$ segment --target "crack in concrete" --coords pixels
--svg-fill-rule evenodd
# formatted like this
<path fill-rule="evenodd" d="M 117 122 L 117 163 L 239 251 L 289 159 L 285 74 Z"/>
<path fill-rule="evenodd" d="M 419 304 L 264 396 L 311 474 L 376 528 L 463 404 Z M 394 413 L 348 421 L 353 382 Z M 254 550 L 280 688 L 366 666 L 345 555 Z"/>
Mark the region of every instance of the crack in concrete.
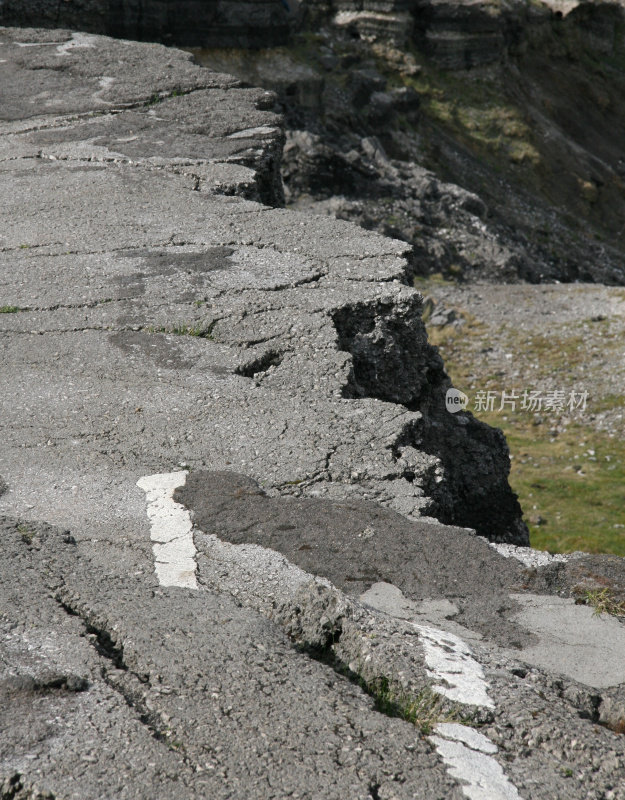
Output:
<path fill-rule="evenodd" d="M 36 250 L 48 247 L 56 247 L 64 245 L 62 242 L 50 242 L 52 243 L 28 244 L 24 244 L 12 247 L 4 247 L 0 248 L 0 253 L 5 252 L 25 251 Z M 66 252 L 62 254 L 68 254 Z"/>
<path fill-rule="evenodd" d="M 137 673 L 130 669 L 124 658 L 124 647 L 116 642 L 114 633 L 109 632 L 105 624 L 94 619 L 85 608 L 73 603 L 63 588 L 58 588 L 53 597 L 61 608 L 69 615 L 80 619 L 87 634 L 87 639 L 103 662 L 100 674 L 104 683 L 121 697 L 129 709 L 134 712 L 138 720 L 155 740 L 166 745 L 168 749 L 177 753 L 185 764 L 195 769 L 197 765 L 192 762 L 186 754 L 186 750 L 176 733 L 165 721 L 159 712 L 148 707 L 141 687 L 149 684 L 150 676 Z M 107 662 L 113 665 L 113 672 L 107 666 Z"/>

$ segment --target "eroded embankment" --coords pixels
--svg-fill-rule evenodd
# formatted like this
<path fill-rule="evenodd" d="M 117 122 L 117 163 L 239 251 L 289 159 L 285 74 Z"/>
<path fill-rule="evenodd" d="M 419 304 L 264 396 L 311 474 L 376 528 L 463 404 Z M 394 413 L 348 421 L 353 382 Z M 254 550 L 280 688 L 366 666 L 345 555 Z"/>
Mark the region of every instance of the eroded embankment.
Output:
<path fill-rule="evenodd" d="M 244 77 L 252 83 L 276 90 L 286 114 L 287 134 L 283 172 L 287 201 L 293 207 L 331 214 L 412 243 L 419 256 L 419 273 L 442 273 L 453 279 L 504 282 L 592 281 L 613 284 L 624 284 L 622 219 L 625 213 L 624 162 L 620 132 L 624 126 L 625 47 L 623 6 L 609 3 L 566 3 L 565 14 L 551 2 L 421 3 L 409 10 L 404 2 L 336 2 L 331 6 L 309 0 L 305 8 L 319 12 L 288 46 L 257 51 L 222 49 L 197 53 L 203 63 Z"/>
<path fill-rule="evenodd" d="M 29 440 L 47 442 L 47 467 L 72 463 L 76 440 L 90 452 L 103 469 L 110 458 L 117 466 L 150 463 L 226 466 L 234 463 L 275 491 L 375 498 L 409 515 L 427 515 L 475 528 L 491 539 L 523 543 L 527 535 L 516 500 L 507 485 L 508 451 L 500 435 L 464 414 L 450 415 L 443 408 L 448 382 L 439 357 L 426 340 L 419 293 L 406 285 L 411 275 L 406 245 L 337 221 L 271 208 L 244 197 L 275 203 L 281 198 L 277 176 L 282 132 L 266 91 L 242 88 L 235 79 L 194 66 L 185 54 L 163 48 L 73 33 L 3 30 L 2 167 L 7 221 L 2 237 L 5 274 L 0 305 L 18 311 L 2 315 L 5 376 L 21 387 L 5 418 L 19 431 L 26 416 L 36 421 Z M 10 482 L 18 468 L 31 470 L 40 457 L 14 432 L 6 441 L 2 472 Z M 35 381 L 47 387 L 33 400 L 26 396 Z"/>

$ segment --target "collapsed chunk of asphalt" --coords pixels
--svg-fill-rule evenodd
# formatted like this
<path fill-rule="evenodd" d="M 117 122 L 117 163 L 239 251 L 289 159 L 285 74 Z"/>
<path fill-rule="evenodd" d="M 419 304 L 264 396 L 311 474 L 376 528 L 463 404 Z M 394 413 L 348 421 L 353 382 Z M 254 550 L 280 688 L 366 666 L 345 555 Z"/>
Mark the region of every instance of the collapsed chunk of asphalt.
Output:
<path fill-rule="evenodd" d="M 183 487 L 176 490 L 175 499 L 190 510 L 195 525 L 203 531 L 233 544 L 256 544 L 280 552 L 291 562 L 307 572 L 327 578 L 339 589 L 352 596 L 359 596 L 377 582 L 393 583 L 410 599 L 450 597 L 460 600 L 462 623 L 476 631 L 483 632 L 503 646 L 519 646 L 528 634 L 502 619 L 501 610 L 511 607 L 510 592 L 524 589 L 524 568 L 516 560 L 503 558 L 484 541 L 469 530 L 430 522 L 410 521 L 393 511 L 365 501 L 332 501 L 316 498 L 269 497 L 251 478 L 231 472 L 192 472 Z"/>

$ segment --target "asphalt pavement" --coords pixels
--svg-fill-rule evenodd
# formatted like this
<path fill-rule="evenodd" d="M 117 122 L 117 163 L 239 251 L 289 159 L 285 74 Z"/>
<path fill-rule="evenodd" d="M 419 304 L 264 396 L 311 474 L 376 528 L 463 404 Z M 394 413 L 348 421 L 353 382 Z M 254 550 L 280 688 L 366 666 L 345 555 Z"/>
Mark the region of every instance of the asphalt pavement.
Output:
<path fill-rule="evenodd" d="M 463 798 L 624 798 L 625 641 L 623 621 L 575 604 L 575 585 L 623 587 L 622 560 L 592 557 L 528 566 L 525 550 L 495 548 L 494 540 L 523 543 L 523 529 L 506 483 L 505 448 L 497 435 L 463 417 L 435 409 L 447 380 L 420 322 L 420 297 L 410 286 L 406 245 L 339 221 L 281 210 L 278 172 L 282 133 L 271 95 L 195 66 L 181 51 L 68 32 L 0 29 L 0 325 L 1 349 L 0 550 L 0 795 L 4 797 L 131 798 Z M 468 528 L 473 517 L 487 539 Z"/>

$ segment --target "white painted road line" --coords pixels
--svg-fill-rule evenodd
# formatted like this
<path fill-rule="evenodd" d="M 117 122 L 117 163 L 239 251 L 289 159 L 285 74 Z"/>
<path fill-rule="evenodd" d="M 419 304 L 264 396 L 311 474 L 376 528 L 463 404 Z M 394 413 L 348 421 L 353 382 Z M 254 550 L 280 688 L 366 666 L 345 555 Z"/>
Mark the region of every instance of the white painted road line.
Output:
<path fill-rule="evenodd" d="M 472 657 L 471 650 L 465 642 L 454 634 L 428 626 L 412 623 L 419 634 L 424 650 L 428 675 L 437 681 L 431 687 L 438 693 L 457 702 L 494 709 L 494 704 L 488 693 L 488 687 L 481 665 Z"/>
<path fill-rule="evenodd" d="M 498 749 L 494 743 L 475 729 L 459 723 L 438 723 L 435 728 L 435 732 L 444 738 L 459 742 L 464 744 L 473 750 L 488 754 L 496 753 Z"/>
<path fill-rule="evenodd" d="M 68 54 L 70 50 L 78 48 L 91 48 L 95 47 L 96 36 L 79 32 L 74 32 L 70 40 L 57 46 L 57 55 L 64 56 Z"/>
<path fill-rule="evenodd" d="M 450 774 L 460 782 L 462 791 L 469 800 L 522 800 L 516 788 L 507 778 L 502 768 L 493 756 L 498 752 L 498 747 L 485 736 L 469 726 L 456 723 L 439 723 L 429 738 L 445 763 Z M 456 702 L 494 709 L 495 705 L 488 693 L 488 685 L 481 665 L 473 658 L 471 649 L 460 637 L 447 631 L 411 621 L 418 634 L 423 647 L 428 676 L 433 679 L 432 690 Z M 417 604 L 406 598 L 398 587 L 384 583 L 376 583 L 359 599 L 370 607 L 401 619 L 410 619 L 417 615 Z"/>
<path fill-rule="evenodd" d="M 157 474 L 141 477 L 137 482 L 137 486 L 146 492 L 147 513 L 151 526 L 151 537 L 155 562 L 155 571 L 160 584 L 164 586 L 175 586 L 194 589 L 198 588 L 196 576 L 197 565 L 195 559 L 196 551 L 193 540 L 191 519 L 188 510 L 172 499 L 175 489 L 185 484 L 187 471 Z"/>
<path fill-rule="evenodd" d="M 509 781 L 505 775 L 502 768 L 492 756 L 498 749 L 489 739 L 473 729 L 457 724 L 443 723 L 436 726 L 436 734 L 429 737 L 447 765 L 450 774 L 463 783 L 462 791 L 469 800 L 521 800 L 517 790 Z"/>
<path fill-rule="evenodd" d="M 564 563 L 572 559 L 580 557 L 584 553 L 558 554 L 553 554 L 531 548 L 502 543 L 488 542 L 490 547 L 506 558 L 515 558 L 529 568 L 536 568 L 559 562 Z"/>

